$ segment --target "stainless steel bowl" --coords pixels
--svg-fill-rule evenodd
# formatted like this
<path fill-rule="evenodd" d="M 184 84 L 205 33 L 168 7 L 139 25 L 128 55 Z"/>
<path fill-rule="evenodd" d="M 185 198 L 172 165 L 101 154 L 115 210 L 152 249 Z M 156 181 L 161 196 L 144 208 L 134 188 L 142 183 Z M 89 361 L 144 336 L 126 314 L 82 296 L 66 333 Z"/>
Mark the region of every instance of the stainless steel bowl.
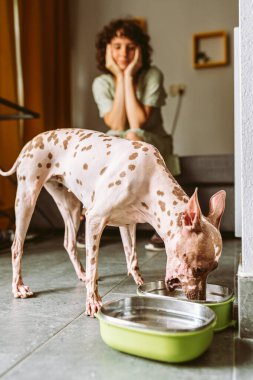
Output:
<path fill-rule="evenodd" d="M 208 308 L 202 305 L 195 304 L 191 306 L 188 302 L 173 300 L 153 299 L 146 297 L 131 297 L 109 302 L 102 306 L 100 313 L 100 318 L 106 321 L 122 326 L 150 330 L 175 333 L 178 332 L 190 332 L 207 327 L 215 320 L 214 313 Z"/>
<path fill-rule="evenodd" d="M 188 302 L 199 303 L 197 304 L 219 303 L 224 302 L 230 299 L 233 295 L 232 289 L 226 287 L 213 284 L 207 284 L 206 296 L 206 300 L 188 300 L 181 288 L 177 288 L 173 291 L 169 291 L 166 287 L 164 281 L 155 281 L 157 282 L 152 282 L 139 286 L 137 290 L 137 294 L 141 296 L 145 296 L 157 298 L 163 297 L 167 297 L 178 300 L 183 300 Z"/>
<path fill-rule="evenodd" d="M 199 305 L 201 304 L 207 306 L 213 310 L 216 314 L 217 318 L 217 322 L 214 330 L 215 332 L 224 330 L 228 327 L 233 327 L 236 325 L 236 321 L 233 318 L 233 302 L 235 298 L 232 289 L 223 286 L 212 284 L 207 284 L 206 296 L 206 300 L 188 300 L 185 295 L 182 289 L 178 288 L 173 291 L 169 291 L 166 287 L 164 281 L 157 281 L 148 283 L 147 283 L 138 287 L 137 292 L 138 296 L 144 296 L 157 299 L 169 300 L 182 301 L 188 302 L 191 306 L 198 304 Z"/>

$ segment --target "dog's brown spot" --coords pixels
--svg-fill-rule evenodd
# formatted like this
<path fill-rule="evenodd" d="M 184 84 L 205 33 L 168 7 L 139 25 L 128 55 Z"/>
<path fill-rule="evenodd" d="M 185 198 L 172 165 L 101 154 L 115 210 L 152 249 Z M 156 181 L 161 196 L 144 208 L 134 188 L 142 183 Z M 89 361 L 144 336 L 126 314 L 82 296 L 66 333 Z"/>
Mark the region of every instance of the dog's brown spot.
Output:
<path fill-rule="evenodd" d="M 112 139 L 110 138 L 107 138 L 103 139 L 103 141 L 112 141 Z"/>
<path fill-rule="evenodd" d="M 57 133 L 54 131 L 52 131 L 49 136 L 47 140 L 49 143 L 52 139 L 53 140 L 59 139 L 57 137 Z"/>
<path fill-rule="evenodd" d="M 179 203 L 177 201 L 173 201 L 173 205 L 177 205 Z"/>
<path fill-rule="evenodd" d="M 122 178 L 126 176 L 126 172 L 124 171 L 120 173 L 120 177 Z"/>
<path fill-rule="evenodd" d="M 37 136 L 34 140 L 34 148 L 44 149 L 44 146 L 43 137 L 39 135 L 40 136 Z"/>
<path fill-rule="evenodd" d="M 40 176 L 37 176 L 36 179 L 39 180 L 40 178 Z"/>
<path fill-rule="evenodd" d="M 142 151 L 147 152 L 148 150 L 148 148 L 147 147 L 143 147 L 142 150 Z"/>
<path fill-rule="evenodd" d="M 112 154 L 111 153 L 111 151 L 109 151 L 105 154 L 108 155 Z"/>
<path fill-rule="evenodd" d="M 162 166 L 165 167 L 164 161 L 163 161 L 159 152 L 158 153 L 158 149 L 157 151 L 156 149 L 154 154 L 157 158 L 157 164 Z"/>
<path fill-rule="evenodd" d="M 51 163 L 47 163 L 46 166 L 46 168 L 50 169 L 49 168 L 51 167 Z"/>
<path fill-rule="evenodd" d="M 57 163 L 54 165 L 58 168 L 61 166 L 59 165 L 61 164 Z"/>
<path fill-rule="evenodd" d="M 110 188 L 114 186 L 114 183 L 110 183 L 108 186 L 108 188 Z"/>
<path fill-rule="evenodd" d="M 64 149 L 66 150 L 68 146 L 68 140 L 64 140 L 63 143 Z"/>
<path fill-rule="evenodd" d="M 84 146 L 82 149 L 82 151 L 86 151 L 85 150 L 87 151 L 91 149 L 92 147 L 92 145 L 88 145 L 90 146 Z"/>
<path fill-rule="evenodd" d="M 179 187 L 177 186 L 175 186 L 172 192 L 179 200 L 182 200 L 185 195 L 184 191 Z"/>
<path fill-rule="evenodd" d="M 106 171 L 107 167 L 103 167 L 105 168 L 101 169 L 100 174 L 101 175 Z"/>
<path fill-rule="evenodd" d="M 157 192 L 158 197 L 159 196 L 164 196 L 164 192 L 159 190 Z"/>
<path fill-rule="evenodd" d="M 82 185 L 82 181 L 78 179 L 76 179 L 77 184 Z"/>
<path fill-rule="evenodd" d="M 93 238 L 95 241 L 97 239 L 97 235 L 94 235 Z"/>
<path fill-rule="evenodd" d="M 40 168 L 42 167 L 42 164 L 40 163 L 39 162 L 37 166 Z"/>
<path fill-rule="evenodd" d="M 170 211 L 167 211 L 167 215 L 170 216 L 171 215 Z"/>
<path fill-rule="evenodd" d="M 75 148 L 75 150 L 78 149 L 79 145 L 78 143 Z"/>
<path fill-rule="evenodd" d="M 164 166 L 164 164 L 162 160 L 161 159 L 157 159 L 157 164 L 163 166 Z"/>
<path fill-rule="evenodd" d="M 81 138 L 80 141 L 82 141 L 88 138 L 93 135 L 93 133 L 89 133 L 85 135 L 83 135 L 85 136 Z"/>
<path fill-rule="evenodd" d="M 94 257 L 90 260 L 90 264 L 93 265 L 96 263 L 96 259 Z"/>
<path fill-rule="evenodd" d="M 91 201 L 94 202 L 95 195 L 95 191 L 94 190 L 91 197 Z"/>
<path fill-rule="evenodd" d="M 75 152 L 73 156 L 75 158 L 77 154 L 77 152 Z"/>
<path fill-rule="evenodd" d="M 133 171 L 136 167 L 135 165 L 128 165 L 129 170 Z"/>
<path fill-rule="evenodd" d="M 83 166 L 83 169 L 86 170 L 88 169 L 88 164 L 86 162 Z"/>
<path fill-rule="evenodd" d="M 183 212 L 182 212 L 178 214 L 177 221 L 177 226 L 180 227 L 182 226 L 182 218 Z"/>
<path fill-rule="evenodd" d="M 51 160 L 53 156 L 52 153 L 49 153 L 48 156 L 49 159 Z"/>
<path fill-rule="evenodd" d="M 171 230 L 167 231 L 167 236 L 170 236 L 171 235 L 171 231 L 169 231 Z"/>
<path fill-rule="evenodd" d="M 160 224 L 157 224 L 157 228 L 160 229 L 161 225 L 160 227 Z"/>
<path fill-rule="evenodd" d="M 24 151 L 25 154 L 28 150 L 29 152 L 33 149 L 33 145 L 32 140 L 27 146 L 25 150 Z"/>
<path fill-rule="evenodd" d="M 97 247 L 96 245 L 93 245 L 93 251 L 96 251 Z"/>
<path fill-rule="evenodd" d="M 144 202 L 141 202 L 141 205 L 147 209 L 149 209 L 148 205 Z"/>
<path fill-rule="evenodd" d="M 165 203 L 163 201 L 159 201 L 158 203 L 162 211 L 164 212 L 166 208 L 165 207 Z"/>
<path fill-rule="evenodd" d="M 119 181 L 118 179 L 115 183 L 116 185 L 120 185 L 121 183 L 120 179 Z"/>
<path fill-rule="evenodd" d="M 172 219 L 170 222 L 170 226 L 172 226 L 174 224 Z"/>
<path fill-rule="evenodd" d="M 134 141 L 135 142 L 132 142 L 133 147 L 134 145 L 134 149 L 140 149 L 142 146 L 142 144 L 136 141 Z"/>
<path fill-rule="evenodd" d="M 133 160 L 137 158 L 138 157 L 138 153 L 136 153 L 138 152 L 134 153 L 129 156 L 129 160 Z"/>
<path fill-rule="evenodd" d="M 111 147 L 111 144 L 106 144 L 107 149 L 108 148 Z"/>

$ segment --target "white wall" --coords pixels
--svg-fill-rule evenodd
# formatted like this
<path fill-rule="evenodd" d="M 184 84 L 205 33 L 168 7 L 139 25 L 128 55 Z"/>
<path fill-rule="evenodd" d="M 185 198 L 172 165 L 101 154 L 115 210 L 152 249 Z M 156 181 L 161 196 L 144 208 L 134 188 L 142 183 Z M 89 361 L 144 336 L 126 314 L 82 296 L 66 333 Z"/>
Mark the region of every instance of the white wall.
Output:
<path fill-rule="evenodd" d="M 253 277 L 253 190 L 253 108 L 253 4 L 252 0 L 240 0 L 240 36 L 239 40 L 240 46 L 240 87 L 241 85 L 240 98 L 241 128 L 241 150 L 242 190 L 241 194 L 242 200 L 242 258 L 241 275 L 249 276 Z"/>
<path fill-rule="evenodd" d="M 179 155 L 224 154 L 233 153 L 233 28 L 238 25 L 238 0 L 88 0 L 71 0 L 72 43 L 72 89 L 74 126 L 94 129 L 105 130 L 102 122 L 98 117 L 98 113 L 92 97 L 91 84 L 94 77 L 100 73 L 96 70 L 94 41 L 96 33 L 107 23 L 113 19 L 126 16 L 143 17 L 147 20 L 148 28 L 154 50 L 153 62 L 164 71 L 166 91 L 170 85 L 177 83 L 185 83 L 187 87 L 186 93 L 184 97 L 175 135 L 175 150 Z M 192 68 L 192 37 L 194 33 L 214 31 L 223 30 L 229 32 L 230 64 L 224 67 L 198 70 Z M 169 96 L 167 100 L 167 104 L 163 109 L 166 130 L 170 132 L 176 104 L 176 99 Z"/>

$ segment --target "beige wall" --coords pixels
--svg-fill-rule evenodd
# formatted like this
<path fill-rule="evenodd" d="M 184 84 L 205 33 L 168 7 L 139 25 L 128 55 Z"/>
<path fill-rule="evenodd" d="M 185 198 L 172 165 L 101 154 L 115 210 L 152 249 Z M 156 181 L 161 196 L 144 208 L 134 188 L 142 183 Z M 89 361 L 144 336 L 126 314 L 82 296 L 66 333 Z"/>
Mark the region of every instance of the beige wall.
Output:
<path fill-rule="evenodd" d="M 96 33 L 107 23 L 112 19 L 129 16 L 143 17 L 147 20 L 148 28 L 154 50 L 153 63 L 163 71 L 165 78 L 165 87 L 168 93 L 170 84 L 184 83 L 187 87 L 178 121 L 175 136 L 175 151 L 180 155 L 221 154 L 233 153 L 233 28 L 238 25 L 238 0 L 88 0 L 71 0 L 72 45 L 72 81 L 73 115 L 74 126 L 93 129 L 106 130 L 98 115 L 97 109 L 92 97 L 91 84 L 94 77 L 99 74 L 96 68 L 94 43 Z M 224 30 L 229 32 L 230 64 L 224 67 L 198 70 L 192 68 L 192 36 L 195 33 L 213 31 Z M 170 132 L 177 100 L 169 95 L 167 99 L 167 104 L 163 109 L 166 130 Z"/>

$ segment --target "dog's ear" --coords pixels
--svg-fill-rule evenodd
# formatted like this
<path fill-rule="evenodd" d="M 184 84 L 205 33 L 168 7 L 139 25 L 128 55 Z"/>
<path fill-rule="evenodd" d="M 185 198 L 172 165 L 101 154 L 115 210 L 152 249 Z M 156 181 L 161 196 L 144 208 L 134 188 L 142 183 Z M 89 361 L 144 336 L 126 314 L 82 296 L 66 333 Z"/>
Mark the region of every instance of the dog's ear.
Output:
<path fill-rule="evenodd" d="M 207 218 L 211 224 L 212 224 L 218 229 L 220 228 L 220 224 L 223 213 L 224 214 L 226 193 L 223 189 L 212 196 L 210 200 L 209 207 L 209 212 Z"/>
<path fill-rule="evenodd" d="M 184 212 L 182 220 L 183 228 L 190 230 L 199 231 L 201 230 L 201 217 L 202 213 L 200 207 L 198 199 L 197 191 L 198 189 L 196 188 L 194 193 L 187 204 L 185 212 Z"/>

